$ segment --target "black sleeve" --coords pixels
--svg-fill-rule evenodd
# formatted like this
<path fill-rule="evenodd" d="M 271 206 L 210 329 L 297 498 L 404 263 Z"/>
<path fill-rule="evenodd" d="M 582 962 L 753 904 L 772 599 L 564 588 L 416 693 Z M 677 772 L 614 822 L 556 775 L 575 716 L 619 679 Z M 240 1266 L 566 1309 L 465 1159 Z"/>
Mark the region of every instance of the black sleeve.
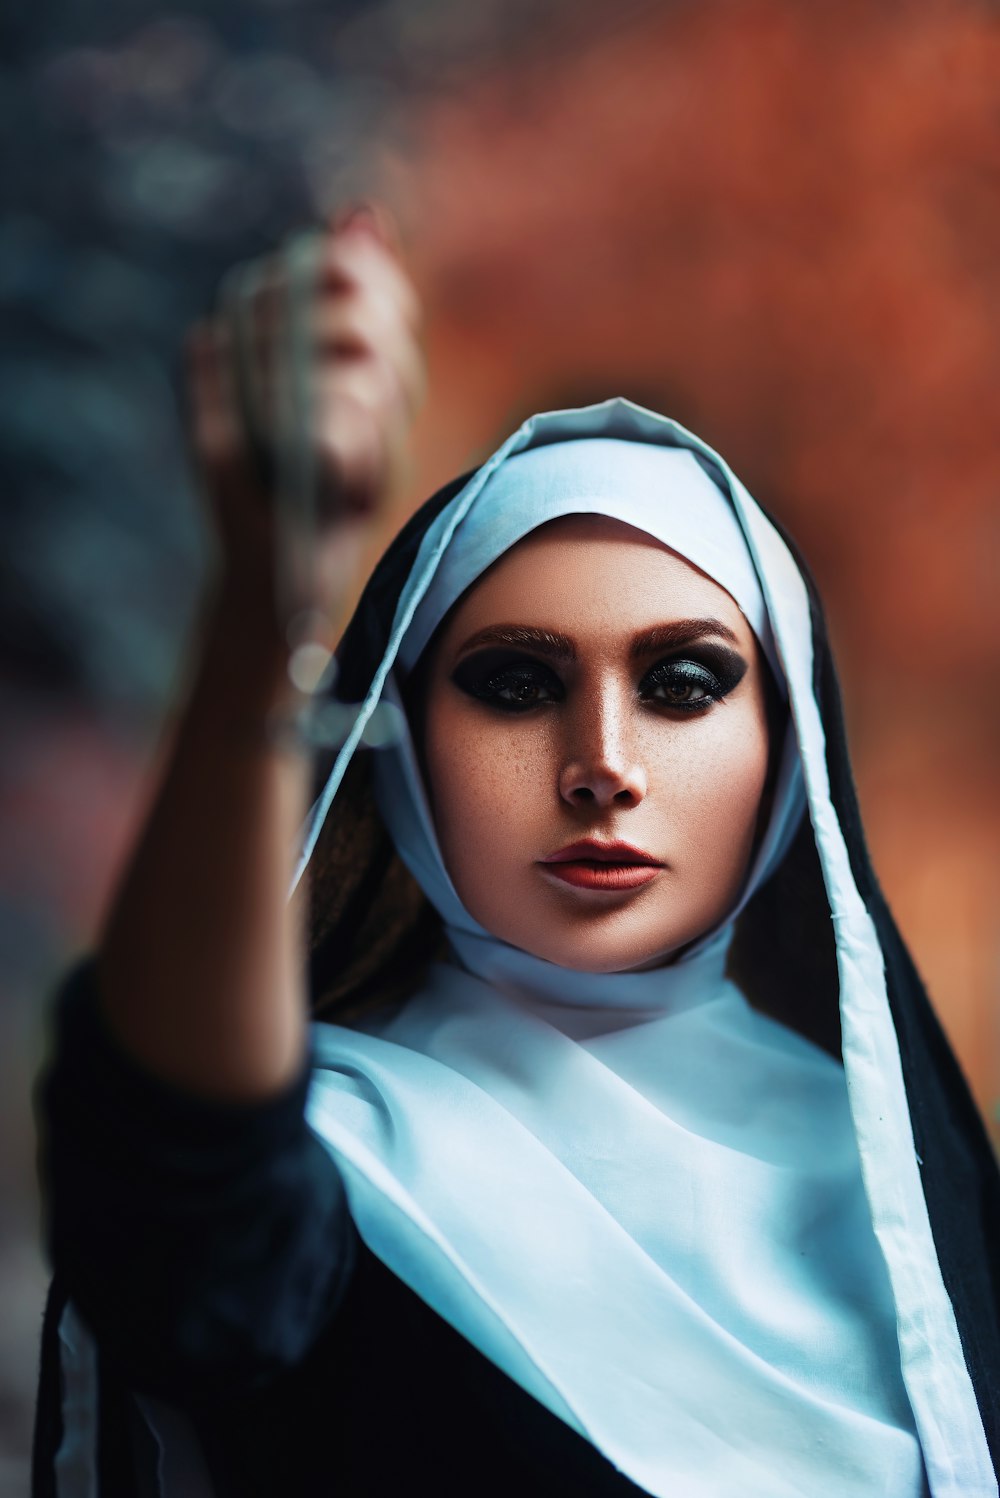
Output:
<path fill-rule="evenodd" d="M 304 1119 L 309 1067 L 283 1093 L 261 1104 L 233 1105 L 198 1099 L 157 1080 L 118 1048 L 101 1023 L 92 963 L 74 972 L 57 999 L 52 1060 L 37 1089 L 42 1143 L 40 1162 L 47 1215 L 47 1241 L 54 1268 L 103 1348 L 135 1388 L 187 1406 L 235 1397 L 262 1386 L 299 1363 L 331 1320 L 350 1279 L 357 1245 L 341 1178 L 332 1159 Z"/>

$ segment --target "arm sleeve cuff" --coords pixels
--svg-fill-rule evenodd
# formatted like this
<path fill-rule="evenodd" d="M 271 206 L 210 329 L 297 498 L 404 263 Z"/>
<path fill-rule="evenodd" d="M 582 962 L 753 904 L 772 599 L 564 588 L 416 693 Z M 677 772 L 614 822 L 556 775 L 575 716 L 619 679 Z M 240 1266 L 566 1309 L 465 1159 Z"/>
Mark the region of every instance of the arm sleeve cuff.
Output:
<path fill-rule="evenodd" d="M 356 1245 L 341 1178 L 332 1158 L 304 1121 L 310 1078 L 309 1060 L 285 1090 L 258 1104 L 231 1104 L 195 1097 L 151 1075 L 116 1044 L 101 1020 L 92 960 L 74 971 L 56 999 L 53 1056 L 38 1092 L 50 1254 L 81 1313 L 136 1387 L 186 1403 L 235 1395 L 259 1386 L 300 1361 L 332 1317 L 349 1280 Z"/>

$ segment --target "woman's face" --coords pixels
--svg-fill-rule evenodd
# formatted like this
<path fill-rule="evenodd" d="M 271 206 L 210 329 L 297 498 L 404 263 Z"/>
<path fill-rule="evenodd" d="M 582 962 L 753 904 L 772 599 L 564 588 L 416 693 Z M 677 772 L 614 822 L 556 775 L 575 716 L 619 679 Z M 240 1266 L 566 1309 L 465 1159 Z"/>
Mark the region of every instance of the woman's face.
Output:
<path fill-rule="evenodd" d="M 659 965 L 722 919 L 738 897 L 753 848 L 769 759 L 763 662 L 750 627 L 728 592 L 653 538 L 621 522 L 600 516 L 568 516 L 539 528 L 501 557 L 456 605 L 433 648 L 426 676 L 423 745 L 424 770 L 443 857 L 457 892 L 470 914 L 492 934 L 524 950 L 573 970 L 618 971 Z"/>

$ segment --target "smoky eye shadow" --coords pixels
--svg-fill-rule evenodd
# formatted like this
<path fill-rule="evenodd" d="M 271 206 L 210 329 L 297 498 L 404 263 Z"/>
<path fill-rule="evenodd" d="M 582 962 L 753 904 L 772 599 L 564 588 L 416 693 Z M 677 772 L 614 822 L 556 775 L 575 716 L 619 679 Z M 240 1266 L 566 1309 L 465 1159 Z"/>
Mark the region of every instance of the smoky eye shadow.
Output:
<path fill-rule="evenodd" d="M 551 683 L 561 684 L 550 666 L 536 657 L 521 650 L 501 647 L 481 650 L 462 658 L 450 673 L 452 681 L 463 690 L 473 695 L 483 692 L 492 680 L 505 672 L 531 673 Z"/>
<path fill-rule="evenodd" d="M 688 653 L 688 658 L 704 666 L 714 674 L 720 686 L 722 695 L 726 695 L 735 689 L 745 676 L 749 668 L 749 662 L 737 652 L 724 646 L 710 643 L 693 647 Z"/>
<path fill-rule="evenodd" d="M 710 643 L 692 643 L 657 659 L 644 674 L 643 681 L 667 675 L 670 671 L 693 666 L 711 675 L 719 686 L 719 696 L 727 695 L 740 683 L 749 668 L 749 662 L 737 652 L 727 647 Z"/>
<path fill-rule="evenodd" d="M 486 695 L 491 681 L 506 672 L 531 675 L 536 679 L 563 689 L 563 682 L 551 665 L 523 648 L 498 646 L 482 648 L 463 657 L 450 671 L 450 680 L 469 695 L 477 696 Z M 650 676 L 686 661 L 699 665 L 713 675 L 718 683 L 720 696 L 726 696 L 737 687 L 749 668 L 749 661 L 736 651 L 724 645 L 705 640 L 681 647 L 656 661 L 643 673 L 642 681 L 648 680 Z"/>

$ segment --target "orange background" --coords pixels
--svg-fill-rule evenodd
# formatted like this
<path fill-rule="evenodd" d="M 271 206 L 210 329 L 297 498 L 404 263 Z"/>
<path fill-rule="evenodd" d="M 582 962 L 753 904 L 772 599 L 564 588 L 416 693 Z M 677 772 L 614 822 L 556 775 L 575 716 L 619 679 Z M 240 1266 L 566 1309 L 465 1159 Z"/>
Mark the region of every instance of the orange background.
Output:
<path fill-rule="evenodd" d="M 678 418 L 720 449 L 754 494 L 788 524 L 810 561 L 825 599 L 845 697 L 856 775 L 876 869 L 996 1138 L 1000 1061 L 997 725 L 1000 333 L 999 34 L 996 17 L 973 5 L 713 3 L 656 8 L 592 31 L 561 52 L 538 46 L 408 110 L 384 169 L 389 195 L 403 216 L 411 264 L 426 301 L 432 394 L 418 426 L 415 500 L 480 456 L 531 411 L 624 393 Z"/>

